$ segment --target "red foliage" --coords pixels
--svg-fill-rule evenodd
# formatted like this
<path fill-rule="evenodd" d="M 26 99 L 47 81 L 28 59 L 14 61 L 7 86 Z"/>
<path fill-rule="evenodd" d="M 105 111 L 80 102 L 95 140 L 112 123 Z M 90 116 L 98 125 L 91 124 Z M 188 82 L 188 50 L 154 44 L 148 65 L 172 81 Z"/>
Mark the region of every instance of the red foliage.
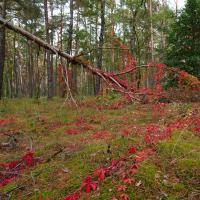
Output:
<path fill-rule="evenodd" d="M 130 130 L 125 129 L 121 130 L 122 136 L 126 137 L 129 136 L 130 132 L 128 131 Z"/>
<path fill-rule="evenodd" d="M 92 135 L 93 140 L 94 139 L 100 140 L 103 139 L 108 139 L 111 135 L 109 131 L 100 131 L 95 133 Z"/>
<path fill-rule="evenodd" d="M 196 134 L 200 136 L 200 116 L 196 116 L 198 117 L 193 117 L 193 126 L 194 126 L 193 130 Z"/>
<path fill-rule="evenodd" d="M 110 175 L 110 169 L 105 167 L 106 168 L 96 169 L 94 173 L 94 177 L 98 177 L 99 182 L 100 181 L 102 181 L 106 178 L 105 177 Z"/>
<path fill-rule="evenodd" d="M 124 106 L 125 105 L 121 102 L 116 102 L 112 104 L 109 108 L 111 110 L 122 109 Z"/>
<path fill-rule="evenodd" d="M 60 122 L 52 122 L 48 124 L 44 127 L 47 129 L 49 129 L 54 130 L 62 127 L 66 125 L 65 124 Z"/>
<path fill-rule="evenodd" d="M 1 118 L 0 121 L 0 127 L 6 126 L 10 124 L 10 123 L 14 121 L 14 119 L 10 118 Z"/>
<path fill-rule="evenodd" d="M 157 69 L 157 72 L 154 77 L 154 80 L 156 84 L 156 88 L 157 92 L 160 91 L 158 92 L 162 91 L 161 81 L 164 76 L 165 71 L 164 71 L 166 66 L 163 64 L 157 64 L 155 65 Z"/>
<path fill-rule="evenodd" d="M 76 129 L 69 129 L 65 131 L 65 134 L 70 135 L 75 135 L 80 134 L 80 131 Z"/>
<path fill-rule="evenodd" d="M 153 104 L 152 107 L 152 109 L 154 117 L 157 116 L 158 112 L 162 117 L 166 112 L 166 103 L 156 103 L 158 104 Z"/>
<path fill-rule="evenodd" d="M 94 192 L 97 188 L 97 184 L 96 183 L 92 181 L 92 177 L 90 176 L 86 176 L 84 179 L 84 180 L 81 186 L 81 189 L 85 189 L 83 190 L 87 193 L 89 193 L 93 190 Z"/>
<path fill-rule="evenodd" d="M 130 185 L 135 181 L 133 179 L 129 178 L 124 178 L 123 182 L 126 184 Z"/>
<path fill-rule="evenodd" d="M 81 137 L 80 140 L 81 142 L 88 143 L 89 140 L 87 139 L 89 138 Z"/>
<path fill-rule="evenodd" d="M 119 185 L 121 186 L 118 186 L 117 190 L 118 192 L 122 192 L 123 190 L 123 192 L 127 190 L 127 186 L 123 185 Z"/>
<path fill-rule="evenodd" d="M 76 192 L 74 193 L 69 195 L 64 198 L 63 200 L 76 200 L 80 199 L 81 196 L 80 192 Z"/>
<path fill-rule="evenodd" d="M 85 125 L 87 121 L 85 121 L 87 120 L 82 117 L 81 117 L 77 119 L 75 123 L 76 126 L 81 126 Z"/>
<path fill-rule="evenodd" d="M 134 147 L 130 147 L 129 149 L 128 147 L 128 152 L 131 154 L 135 154 L 136 153 L 136 149 Z"/>
<path fill-rule="evenodd" d="M 136 153 L 134 158 L 133 159 L 134 162 L 137 163 L 141 162 L 147 159 L 147 158 L 155 153 L 152 149 L 148 149 L 144 150 L 140 152 L 138 152 Z"/>
<path fill-rule="evenodd" d="M 180 129 L 184 129 L 188 124 L 185 123 L 185 121 L 180 119 L 180 120 L 177 121 L 179 122 L 172 123 L 168 125 L 168 128 L 173 129 L 171 130 L 178 129 L 176 130 Z"/>
<path fill-rule="evenodd" d="M 178 123 L 174 123 L 163 129 L 162 129 L 159 125 L 153 124 L 146 126 L 146 133 L 144 137 L 145 142 L 148 144 L 155 144 L 159 142 L 160 140 L 164 140 L 170 138 L 172 134 L 172 131 L 175 129 L 179 128 L 183 126 Z"/>
<path fill-rule="evenodd" d="M 126 194 L 121 194 L 120 196 L 120 200 L 130 200 L 129 196 Z"/>
<path fill-rule="evenodd" d="M 124 89 L 134 90 L 135 87 L 136 89 L 136 62 L 131 52 L 125 44 L 124 44 L 118 39 L 117 38 L 113 32 L 112 36 L 114 44 L 118 46 L 122 51 L 121 52 L 121 63 L 120 63 L 118 68 L 119 68 L 120 73 L 117 74 L 113 73 L 104 73 L 108 79 L 113 88 L 115 88 L 117 89 L 122 87 Z M 132 80 L 128 80 L 126 74 L 129 74 L 131 79 Z M 117 85 L 116 83 L 117 80 Z M 123 94 L 124 96 L 124 93 Z M 130 96 L 129 97 L 130 99 Z"/>
<path fill-rule="evenodd" d="M 0 180 L 0 186 L 2 186 L 6 185 L 14 180 L 21 171 L 28 167 L 30 167 L 32 166 L 34 162 L 33 157 L 33 153 L 30 152 L 23 156 L 20 160 L 16 161 L 13 161 L 9 163 L 5 164 L 0 164 L 0 168 L 4 168 L 3 169 L 2 171 L 6 172 L 6 176 L 3 176 L 3 173 L 2 175 L 0 171 L 0 177 L 3 177 Z"/>
<path fill-rule="evenodd" d="M 113 78 L 122 86 L 127 89 L 129 88 L 129 84 L 128 80 L 123 80 L 116 76 L 111 77 Z"/>
<path fill-rule="evenodd" d="M 22 160 L 24 160 L 25 164 L 30 167 L 31 165 L 32 167 L 33 161 L 33 153 L 29 152 L 31 153 L 27 153 L 24 157 L 23 155 Z"/>

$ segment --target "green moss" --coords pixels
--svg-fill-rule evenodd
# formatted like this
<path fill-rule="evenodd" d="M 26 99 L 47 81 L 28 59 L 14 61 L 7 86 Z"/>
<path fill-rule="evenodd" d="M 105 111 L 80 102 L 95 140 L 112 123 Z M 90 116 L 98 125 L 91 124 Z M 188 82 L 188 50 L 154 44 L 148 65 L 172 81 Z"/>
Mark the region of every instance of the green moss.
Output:
<path fill-rule="evenodd" d="M 6 185 L 3 187 L 3 192 L 6 193 L 17 187 L 18 186 L 14 183 L 10 183 Z"/>
<path fill-rule="evenodd" d="M 172 139 L 163 141 L 158 144 L 158 153 L 162 156 L 164 156 L 170 158 L 177 158 L 184 157 L 189 155 L 191 158 L 191 156 L 195 158 L 196 157 L 200 158 L 200 152 L 199 154 L 196 150 L 195 152 L 194 149 L 199 149 L 198 138 L 191 133 L 192 132 L 184 131 L 176 131 L 173 136 Z"/>
<path fill-rule="evenodd" d="M 156 166 L 152 163 L 149 162 L 151 161 L 146 161 L 142 163 L 139 171 L 136 176 L 138 181 L 141 181 L 144 186 L 147 187 L 152 187 L 156 184 L 155 182 L 155 178 L 157 170 Z"/>
<path fill-rule="evenodd" d="M 170 196 L 165 199 L 167 200 L 181 200 L 181 199 L 174 196 Z"/>
<path fill-rule="evenodd" d="M 185 185 L 181 183 L 175 183 L 177 184 L 173 184 L 173 190 L 177 192 L 180 192 L 185 189 Z"/>

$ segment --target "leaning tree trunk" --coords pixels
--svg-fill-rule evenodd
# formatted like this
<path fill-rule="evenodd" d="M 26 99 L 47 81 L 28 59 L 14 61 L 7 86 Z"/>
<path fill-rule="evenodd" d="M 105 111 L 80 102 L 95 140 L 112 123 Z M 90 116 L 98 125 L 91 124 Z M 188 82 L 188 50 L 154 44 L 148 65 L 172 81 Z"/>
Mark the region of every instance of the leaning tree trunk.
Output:
<path fill-rule="evenodd" d="M 53 91 L 54 93 L 53 85 L 54 87 L 53 80 L 53 66 L 51 64 L 51 57 L 50 52 L 51 51 L 47 50 L 46 54 L 47 58 L 46 56 L 47 64 L 47 68 L 48 84 L 48 97 L 49 99 L 53 97 Z M 47 0 L 44 0 L 44 6 L 45 22 L 45 27 L 46 37 L 46 41 L 49 45 L 50 43 L 50 37 L 49 28 L 48 11 L 48 4 Z"/>
<path fill-rule="evenodd" d="M 97 67 L 100 69 L 102 69 L 102 65 L 103 53 L 103 45 L 104 41 L 105 29 L 105 0 L 101 0 L 101 27 L 99 41 L 98 53 L 97 58 Z M 99 92 L 101 87 L 101 80 L 98 76 L 96 82 L 96 92 L 95 90 L 96 96 Z"/>
<path fill-rule="evenodd" d="M 1 25 L 0 28 L 0 99 L 2 98 L 3 94 L 3 75 L 4 69 L 5 53 L 5 29 L 4 25 Z M 6 0 L 0 0 L 0 17 L 1 17 L 5 18 L 6 12 Z"/>

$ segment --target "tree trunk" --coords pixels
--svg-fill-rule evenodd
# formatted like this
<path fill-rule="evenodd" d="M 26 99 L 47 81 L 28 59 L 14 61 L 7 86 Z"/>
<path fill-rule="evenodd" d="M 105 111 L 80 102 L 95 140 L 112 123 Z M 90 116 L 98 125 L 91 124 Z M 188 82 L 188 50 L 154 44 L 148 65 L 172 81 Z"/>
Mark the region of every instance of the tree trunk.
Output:
<path fill-rule="evenodd" d="M 1 27 L 0 25 L 0 99 L 2 98 L 3 94 L 3 74 L 4 70 L 5 54 L 5 28 L 3 24 Z M 5 18 L 6 12 L 6 0 L 0 0 L 0 17 Z"/>
<path fill-rule="evenodd" d="M 28 93 L 30 98 L 34 97 L 33 96 L 33 54 L 32 41 L 28 41 L 28 48 L 27 46 L 28 52 Z"/>
<path fill-rule="evenodd" d="M 54 58 L 53 54 L 50 54 L 50 64 L 51 62 L 50 66 L 52 67 L 53 72 L 52 76 L 53 78 L 52 82 L 53 80 L 53 95 L 57 92 L 55 91 L 56 87 L 56 84 L 54 70 L 53 71 L 54 63 Z M 54 43 L 54 28 L 52 24 L 51 29 L 50 39 L 50 43 L 53 47 Z M 54 8 L 53 1 L 50 1 L 50 9 L 51 19 L 53 19 L 53 14 Z"/>
<path fill-rule="evenodd" d="M 175 5 L 176 17 L 178 17 L 178 0 L 175 0 Z"/>
<path fill-rule="evenodd" d="M 69 34 L 68 37 L 68 46 L 67 50 L 68 54 L 73 55 L 73 36 L 74 20 L 74 1 L 72 0 L 70 0 L 70 21 L 68 33 Z M 72 87 L 71 89 L 73 94 L 76 94 L 77 92 L 77 70 L 75 65 L 73 68 L 72 66 L 72 75 L 71 80 L 68 81 L 71 82 L 71 87 Z"/>
<path fill-rule="evenodd" d="M 101 0 L 101 27 L 99 41 L 98 49 L 97 60 L 97 67 L 100 69 L 102 69 L 102 65 L 103 53 L 103 45 L 104 41 L 105 29 L 105 0 Z M 96 84 L 96 89 L 95 94 L 97 95 L 99 92 L 101 88 L 101 81 L 99 77 L 97 77 Z"/>
<path fill-rule="evenodd" d="M 48 84 L 48 97 L 50 100 L 53 96 L 54 89 L 53 88 L 53 66 L 51 64 L 51 57 L 50 52 L 51 51 L 47 50 L 46 55 L 47 64 L 47 68 Z M 47 0 L 44 0 L 44 6 L 45 22 L 45 27 L 46 37 L 46 41 L 49 45 L 50 43 L 50 37 L 49 28 L 48 11 L 48 4 Z"/>
<path fill-rule="evenodd" d="M 152 0 L 149 0 L 149 5 L 150 19 L 150 27 L 151 41 L 151 58 L 153 62 L 154 60 L 154 33 L 153 28 L 152 13 Z"/>
<path fill-rule="evenodd" d="M 61 0 L 60 14 L 61 18 L 60 33 L 60 49 L 63 50 L 63 30 L 64 16 L 64 7 L 63 0 Z M 63 59 L 61 56 L 61 64 L 63 64 Z"/>
<path fill-rule="evenodd" d="M 16 58 L 16 50 L 17 52 L 16 45 L 16 33 L 14 33 L 13 44 L 14 50 L 13 61 L 14 59 L 13 68 L 14 74 L 15 86 L 15 90 L 14 97 L 18 97 L 19 89 L 19 85 L 18 70 L 18 62 Z"/>
<path fill-rule="evenodd" d="M 71 55 L 72 53 L 72 49 L 73 35 L 73 22 L 74 12 L 73 8 L 74 10 L 73 0 L 70 0 L 70 21 L 68 33 L 69 33 L 68 38 L 68 44 L 67 53 Z"/>

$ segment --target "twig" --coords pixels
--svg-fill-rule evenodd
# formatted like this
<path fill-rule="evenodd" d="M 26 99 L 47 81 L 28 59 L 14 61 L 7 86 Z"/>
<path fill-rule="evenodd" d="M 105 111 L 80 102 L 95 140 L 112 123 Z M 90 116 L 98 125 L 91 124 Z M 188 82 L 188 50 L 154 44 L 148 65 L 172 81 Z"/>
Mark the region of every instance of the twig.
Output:
<path fill-rule="evenodd" d="M 62 153 L 65 148 L 63 148 L 65 147 L 61 148 L 47 159 L 45 162 L 46 163 L 48 163 L 49 162 L 59 154 Z"/>
<path fill-rule="evenodd" d="M 64 66 L 65 70 L 62 70 L 64 69 L 62 68 L 61 67 L 62 71 L 62 75 L 64 80 L 67 87 L 68 92 L 72 101 L 78 109 L 78 104 L 77 103 L 73 97 L 69 84 L 69 80 L 68 73 L 66 66 Z M 64 75 L 64 71 L 65 71 L 66 76 Z"/>

